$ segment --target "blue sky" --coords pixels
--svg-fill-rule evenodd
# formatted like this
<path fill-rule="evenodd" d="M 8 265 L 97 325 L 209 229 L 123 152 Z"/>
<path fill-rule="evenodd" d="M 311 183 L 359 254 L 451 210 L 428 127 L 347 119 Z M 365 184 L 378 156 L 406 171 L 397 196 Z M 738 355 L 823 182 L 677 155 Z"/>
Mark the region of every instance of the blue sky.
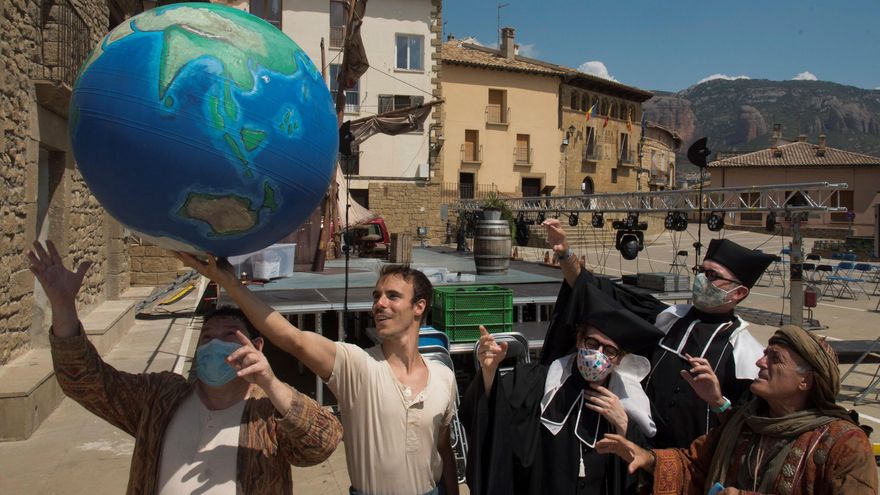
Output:
<path fill-rule="evenodd" d="M 869 89 L 880 88 L 880 0 L 772 0 L 759 2 L 755 0 L 606 0 L 602 2 L 587 0 L 502 0 L 509 5 L 501 9 L 501 25 L 514 27 L 521 54 L 576 68 L 649 90 L 679 91 L 710 76 L 747 77 L 754 79 L 789 80 L 795 77 L 835 82 Z M 498 0 L 443 0 L 444 32 L 460 38 L 472 36 L 485 45 L 495 45 Z"/>

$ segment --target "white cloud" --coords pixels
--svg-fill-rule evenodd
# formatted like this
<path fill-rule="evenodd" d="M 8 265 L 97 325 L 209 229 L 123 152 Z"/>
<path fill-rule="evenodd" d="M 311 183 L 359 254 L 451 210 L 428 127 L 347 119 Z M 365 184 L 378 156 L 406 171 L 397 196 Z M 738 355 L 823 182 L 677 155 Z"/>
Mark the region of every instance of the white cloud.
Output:
<path fill-rule="evenodd" d="M 519 44 L 518 55 L 529 58 L 537 58 L 540 53 L 535 44 L 531 43 L 526 44 Z"/>
<path fill-rule="evenodd" d="M 719 79 L 728 80 L 750 79 L 750 77 L 744 75 L 734 76 L 727 75 L 725 74 L 717 73 L 706 77 L 697 82 L 696 84 L 701 84 L 710 81 Z"/>
<path fill-rule="evenodd" d="M 808 71 L 806 71 L 799 73 L 793 77 L 793 81 L 794 80 L 817 81 L 818 79 L 816 75 Z"/>
<path fill-rule="evenodd" d="M 582 64 L 578 67 L 579 71 L 612 81 L 617 81 L 608 71 L 608 70 L 604 63 L 600 61 L 589 61 Z"/>

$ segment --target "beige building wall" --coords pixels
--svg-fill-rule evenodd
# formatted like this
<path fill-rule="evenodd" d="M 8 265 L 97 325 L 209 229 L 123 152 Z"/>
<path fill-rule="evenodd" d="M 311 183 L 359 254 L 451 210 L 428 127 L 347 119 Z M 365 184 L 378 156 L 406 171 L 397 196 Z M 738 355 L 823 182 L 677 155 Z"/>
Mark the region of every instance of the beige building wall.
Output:
<path fill-rule="evenodd" d="M 568 137 L 568 144 L 564 150 L 564 177 L 559 179 L 565 183 L 564 194 L 575 195 L 583 192 L 582 184 L 592 182 L 594 193 L 648 191 L 648 174 L 641 174 L 641 186 L 637 185 L 638 173 L 638 144 L 641 137 L 640 121 L 641 117 L 641 108 L 639 103 L 569 86 L 563 84 L 561 96 L 562 129 Z M 587 110 L 596 103 L 595 111 L 587 121 Z M 611 105 L 607 126 L 604 125 L 607 105 Z M 621 153 L 623 139 L 622 135 L 626 135 L 626 153 Z M 632 112 L 630 129 L 627 128 L 627 116 Z M 593 144 L 588 144 L 592 132 Z"/>
<path fill-rule="evenodd" d="M 447 62 L 443 64 L 441 82 L 442 92 L 446 101 L 444 110 L 443 181 L 457 183 L 459 179 L 459 172 L 475 173 L 475 184 L 495 184 L 502 194 L 522 195 L 522 178 L 539 178 L 542 186 L 559 186 L 562 133 L 559 128 L 557 103 L 558 99 L 559 77 L 463 66 Z M 505 106 L 509 111 L 509 124 L 487 124 L 487 110 L 490 89 L 505 91 Z M 462 147 L 465 143 L 465 130 L 476 131 L 482 151 L 482 161 L 462 160 Z M 531 151 L 531 164 L 517 164 L 514 155 L 518 135 L 529 135 L 529 147 Z"/>
<path fill-rule="evenodd" d="M 650 190 L 658 190 L 673 189 L 675 185 L 675 153 L 678 148 L 676 141 L 672 134 L 664 129 L 649 126 L 643 141 L 643 150 L 642 167 L 647 175 Z"/>
<path fill-rule="evenodd" d="M 725 167 L 723 168 L 710 168 L 713 178 L 713 185 L 720 187 L 736 187 L 757 185 L 788 184 L 811 182 L 848 183 L 852 195 L 855 217 L 852 223 L 854 234 L 860 236 L 874 235 L 874 214 L 873 205 L 880 201 L 880 167 L 846 167 L 806 168 L 784 167 Z M 817 213 L 811 215 L 806 225 L 812 227 L 824 227 L 848 230 L 850 225 L 843 214 Z M 726 221 L 746 225 L 763 225 L 765 215 L 755 213 L 730 215 Z"/>

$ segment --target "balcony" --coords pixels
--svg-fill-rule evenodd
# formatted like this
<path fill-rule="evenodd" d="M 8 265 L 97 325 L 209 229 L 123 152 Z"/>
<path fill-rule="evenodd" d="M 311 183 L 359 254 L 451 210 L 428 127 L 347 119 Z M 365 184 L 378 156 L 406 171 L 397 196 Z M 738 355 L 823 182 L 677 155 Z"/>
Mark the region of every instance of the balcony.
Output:
<path fill-rule="evenodd" d="M 487 105 L 485 112 L 486 116 L 486 125 L 500 125 L 507 126 L 510 122 L 510 108 L 497 105 Z"/>
<path fill-rule="evenodd" d="M 40 7 L 40 27 L 42 34 L 42 64 L 34 81 L 37 100 L 40 104 L 58 114 L 66 117 L 70 97 L 79 69 L 87 57 L 92 46 L 90 30 L 70 0 L 42 0 Z"/>
<path fill-rule="evenodd" d="M 514 160 L 514 164 L 518 166 L 528 166 L 532 165 L 533 161 L 533 148 L 523 147 L 518 146 L 514 148 L 513 154 Z"/>
<path fill-rule="evenodd" d="M 345 26 L 330 26 L 330 38 L 329 47 L 339 49 L 343 48 L 344 44 L 345 36 Z"/>
<path fill-rule="evenodd" d="M 635 165 L 633 160 L 634 158 L 632 150 L 628 148 L 621 150 L 619 158 L 618 164 L 624 166 L 633 166 Z"/>
<path fill-rule="evenodd" d="M 476 145 L 475 143 L 465 142 L 461 147 L 461 162 L 464 164 L 480 164 L 482 161 L 482 145 Z"/>
<path fill-rule="evenodd" d="M 651 172 L 649 179 L 649 185 L 654 186 L 668 186 L 668 176 L 663 173 L 659 173 Z"/>
<path fill-rule="evenodd" d="M 594 145 L 590 146 L 589 145 L 584 147 L 583 155 L 582 160 L 586 162 L 597 162 L 601 157 L 601 146 Z"/>
<path fill-rule="evenodd" d="M 460 183 L 443 183 L 441 191 L 441 203 L 451 203 L 460 199 L 485 199 L 494 196 L 498 196 L 498 188 L 494 183 L 488 184 Z"/>

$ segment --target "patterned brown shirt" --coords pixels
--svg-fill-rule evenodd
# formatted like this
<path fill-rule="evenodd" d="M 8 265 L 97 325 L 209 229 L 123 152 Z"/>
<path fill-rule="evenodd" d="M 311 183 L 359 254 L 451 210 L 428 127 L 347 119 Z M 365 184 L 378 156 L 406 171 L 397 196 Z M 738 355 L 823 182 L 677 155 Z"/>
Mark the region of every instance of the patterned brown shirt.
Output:
<path fill-rule="evenodd" d="M 103 361 L 81 329 L 78 336 L 58 339 L 50 330 L 50 340 L 56 377 L 65 394 L 93 413 L 134 437 L 135 442 L 127 491 L 129 495 L 155 493 L 165 431 L 177 407 L 186 396 L 193 392 L 193 385 L 177 374 L 170 372 L 134 374 L 119 371 Z M 342 436 L 342 427 L 336 418 L 310 398 L 294 390 L 294 396 L 289 409 L 284 415 L 279 414 L 260 388 L 255 386 L 252 395 L 247 401 L 241 421 L 236 477 L 238 494 L 292 494 L 291 466 L 308 466 L 317 464 L 328 458 L 336 448 Z"/>

